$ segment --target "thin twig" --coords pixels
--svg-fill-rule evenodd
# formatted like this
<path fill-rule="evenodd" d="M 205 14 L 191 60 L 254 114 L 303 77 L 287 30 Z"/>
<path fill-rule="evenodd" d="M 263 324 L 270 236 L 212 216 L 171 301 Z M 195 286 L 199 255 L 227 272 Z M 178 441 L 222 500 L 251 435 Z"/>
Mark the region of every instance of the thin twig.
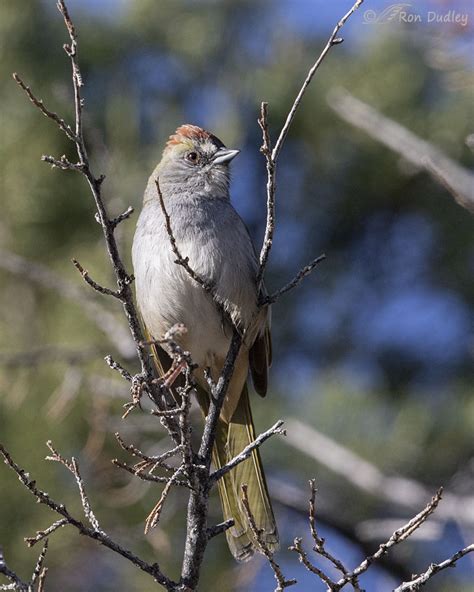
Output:
<path fill-rule="evenodd" d="M 405 582 L 395 589 L 394 592 L 412 592 L 421 589 L 434 575 L 447 568 L 454 567 L 459 559 L 470 553 L 474 552 L 474 543 L 458 551 L 447 559 L 439 563 L 432 563 L 427 570 L 423 573 L 414 577 L 410 582 Z"/>
<path fill-rule="evenodd" d="M 119 299 L 121 298 L 120 293 L 114 290 L 102 286 L 92 279 L 89 274 L 87 270 L 85 270 L 77 260 L 73 258 L 72 262 L 74 266 L 79 272 L 83 278 L 85 282 L 95 290 L 100 293 L 105 295 L 109 295 Z"/>
<path fill-rule="evenodd" d="M 386 542 L 381 544 L 375 553 L 365 558 L 357 567 L 350 571 L 336 558 L 325 550 L 325 541 L 318 534 L 315 522 L 315 498 L 316 490 L 314 480 L 310 481 L 311 491 L 309 519 L 311 532 L 315 545 L 313 549 L 317 554 L 326 559 L 339 571 L 344 575 L 337 581 L 332 580 L 325 571 L 312 563 L 302 546 L 300 537 L 295 538 L 294 545 L 289 548 L 299 555 L 300 562 L 311 572 L 318 576 L 328 587 L 331 592 L 338 592 L 350 583 L 355 591 L 361 592 L 358 578 L 370 568 L 373 563 L 381 559 L 394 546 L 406 540 L 419 528 L 436 509 L 442 495 L 442 489 L 440 489 L 422 511 L 400 528 L 396 530 Z M 463 549 L 441 564 L 433 564 L 425 573 L 415 577 L 409 582 L 402 584 L 396 591 L 416 590 L 437 572 L 450 566 L 466 554 L 474 550 L 474 545 Z"/>
<path fill-rule="evenodd" d="M 211 391 L 210 408 L 207 416 L 198 454 L 198 456 L 204 459 L 210 465 L 216 430 L 217 423 L 221 412 L 228 386 L 232 377 L 234 371 L 235 363 L 239 354 L 242 343 L 242 337 L 234 328 L 234 332 L 231 342 L 220 376 L 215 386 Z"/>
<path fill-rule="evenodd" d="M 12 584 L 6 584 L 0 585 L 0 590 L 19 590 L 23 592 L 27 592 L 28 588 L 28 583 L 24 582 L 16 573 L 7 566 L 3 553 L 2 549 L 0 547 L 0 574 L 4 575 Z"/>
<path fill-rule="evenodd" d="M 17 73 L 13 73 L 13 78 L 24 91 L 32 103 L 47 117 L 55 122 L 71 141 L 76 142 L 77 138 L 72 129 L 65 121 L 54 112 L 46 108 L 42 100 L 39 99 L 34 95 L 29 86 L 26 85 Z"/>
<path fill-rule="evenodd" d="M 268 121 L 268 104 L 262 101 L 258 122 L 262 131 L 263 141 L 261 149 L 266 161 L 267 181 L 266 187 L 267 199 L 267 216 L 265 233 L 259 257 L 259 268 L 257 274 L 257 288 L 259 299 L 262 291 L 264 274 L 272 246 L 275 227 L 275 213 L 276 169 L 277 161 L 291 125 L 304 95 L 316 72 L 332 47 L 341 43 L 344 39 L 336 37 L 339 31 L 351 16 L 362 4 L 364 0 L 357 0 L 348 12 L 338 21 L 325 46 L 316 61 L 310 69 L 292 105 L 275 144 L 272 150 Z"/>
<path fill-rule="evenodd" d="M 275 163 L 280 153 L 281 149 L 302 99 L 317 70 L 330 50 L 335 45 L 340 44 L 343 40 L 337 37 L 337 34 L 354 12 L 360 7 L 364 0 L 357 0 L 351 8 L 339 21 L 335 27 L 326 44 L 318 58 L 309 71 L 295 100 L 289 112 L 285 122 L 272 151 L 272 158 Z"/>
<path fill-rule="evenodd" d="M 48 155 L 43 155 L 41 158 L 42 161 L 51 164 L 53 168 L 59 168 L 62 170 L 66 170 L 81 171 L 81 165 L 78 163 L 73 163 L 69 161 L 65 155 L 63 155 L 58 159 L 52 156 Z"/>
<path fill-rule="evenodd" d="M 43 572 L 44 568 L 43 564 L 45 559 L 48 548 L 48 539 L 46 539 L 44 543 L 43 548 L 37 560 L 32 576 L 30 583 L 30 586 L 32 590 L 36 581 L 40 576 Z"/>
<path fill-rule="evenodd" d="M 44 567 L 39 575 L 38 581 L 37 592 L 45 592 L 45 582 L 48 571 L 48 567 Z"/>
<path fill-rule="evenodd" d="M 167 477 L 155 475 L 149 472 L 145 473 L 136 469 L 136 467 L 132 467 L 122 462 L 117 459 L 112 459 L 111 463 L 144 481 L 166 484 L 170 481 L 170 477 Z M 191 488 L 188 482 L 181 480 L 175 480 L 174 484 L 179 486 Z"/>
<path fill-rule="evenodd" d="M 286 431 L 281 429 L 284 423 L 283 420 L 278 420 L 273 426 L 261 434 L 252 442 L 248 445 L 236 456 L 234 458 L 219 469 L 213 472 L 210 476 L 211 481 L 216 482 L 236 466 L 251 456 L 252 452 L 263 444 L 267 439 L 276 434 L 286 435 Z"/>
<path fill-rule="evenodd" d="M 257 526 L 253 515 L 250 508 L 247 492 L 247 485 L 243 483 L 241 487 L 242 497 L 242 504 L 251 530 L 257 544 L 258 550 L 266 557 L 274 573 L 274 576 L 277 582 L 277 587 L 275 588 L 275 592 L 280 592 L 286 588 L 298 583 L 295 579 L 286 580 L 279 565 L 275 561 L 273 557 L 274 554 L 270 550 L 262 537 L 262 531 Z"/>
<path fill-rule="evenodd" d="M 80 474 L 79 467 L 76 459 L 73 456 L 70 461 L 62 456 L 54 447 L 51 441 L 47 441 L 47 445 L 52 453 L 52 456 L 47 456 L 46 460 L 58 462 L 67 468 L 71 472 L 75 479 L 79 492 L 84 513 L 94 530 L 101 531 L 99 523 L 91 507 L 85 488 L 83 480 Z"/>
<path fill-rule="evenodd" d="M 109 355 L 107 355 L 104 359 L 109 367 L 114 370 L 118 372 L 123 378 L 129 382 L 133 382 L 133 377 L 121 364 L 117 362 Z"/>
<path fill-rule="evenodd" d="M 300 537 L 296 537 L 292 546 L 289 547 L 289 550 L 294 551 L 298 554 L 300 562 L 302 563 L 307 570 L 316 575 L 325 583 L 327 584 L 330 590 L 334 590 L 335 582 L 321 569 L 312 564 L 308 557 L 307 553 L 302 546 L 302 540 Z"/>
<path fill-rule="evenodd" d="M 144 453 L 132 444 L 126 444 L 118 433 L 115 433 L 116 438 L 120 445 L 125 451 L 129 452 L 133 455 L 138 457 L 147 462 L 158 463 L 163 461 L 174 456 L 180 452 L 182 448 L 181 444 L 159 455 L 155 455 L 151 456 Z"/>
<path fill-rule="evenodd" d="M 334 565 L 334 567 L 345 575 L 349 572 L 342 563 L 325 549 L 325 540 L 319 535 L 316 524 L 316 507 L 315 503 L 317 490 L 316 487 L 315 480 L 313 479 L 309 481 L 311 493 L 309 505 L 309 518 L 311 535 L 315 544 L 314 551 L 326 558 Z"/>
<path fill-rule="evenodd" d="M 4 446 L 0 442 L 0 452 L 3 456 L 8 467 L 16 473 L 21 483 L 29 490 L 39 503 L 47 506 L 52 510 L 66 519 L 68 523 L 76 528 L 81 534 L 99 542 L 106 547 L 117 553 L 125 558 L 145 572 L 152 576 L 158 582 L 168 589 L 173 591 L 176 587 L 176 583 L 165 576 L 161 571 L 157 563 L 149 564 L 134 554 L 128 549 L 123 547 L 117 543 L 108 535 L 103 531 L 87 527 L 84 523 L 78 520 L 71 515 L 64 505 L 59 503 L 54 500 L 45 492 L 37 487 L 35 481 L 29 478 L 29 474 L 16 463 Z"/>
<path fill-rule="evenodd" d="M 260 115 L 258 122 L 262 132 L 263 143 L 260 149 L 266 160 L 267 181 L 266 186 L 267 201 L 266 208 L 267 214 L 265 232 L 259 258 L 259 266 L 256 280 L 258 296 L 262 293 L 263 280 L 267 263 L 272 246 L 275 226 L 275 203 L 276 181 L 276 163 L 272 156 L 270 135 L 268 124 L 268 104 L 262 101 Z"/>
<path fill-rule="evenodd" d="M 150 413 L 155 416 L 160 417 L 175 417 L 181 414 L 182 414 L 185 409 L 185 405 L 184 403 L 179 407 L 178 407 L 170 409 L 160 410 L 156 409 L 152 409 Z"/>
<path fill-rule="evenodd" d="M 114 434 L 115 436 L 121 448 L 129 453 L 142 459 L 142 462 L 134 465 L 138 472 L 141 472 L 145 470 L 150 466 L 154 468 L 159 466 L 167 470 L 172 471 L 176 470 L 176 467 L 172 467 L 163 461 L 174 456 L 183 449 L 181 444 L 162 454 L 157 456 L 148 456 L 132 444 L 126 444 L 123 440 L 118 432 Z"/>
<path fill-rule="evenodd" d="M 149 530 L 155 527 L 158 523 L 160 518 L 164 503 L 171 489 L 172 485 L 176 484 L 179 476 L 184 472 L 185 468 L 182 464 L 169 479 L 166 484 L 161 495 L 159 500 L 150 513 L 146 520 L 145 525 L 145 529 L 144 531 L 146 535 L 149 531 Z"/>
<path fill-rule="evenodd" d="M 110 221 L 111 225 L 114 227 L 118 226 L 120 223 L 129 218 L 134 211 L 134 208 L 130 205 L 125 211 Z"/>
<path fill-rule="evenodd" d="M 178 247 L 171 225 L 171 219 L 167 211 L 158 178 L 156 178 L 155 183 L 160 204 L 161 209 L 165 219 L 165 225 L 172 250 L 176 258 L 175 263 L 182 266 L 185 269 L 189 276 L 214 298 L 215 298 L 215 287 L 210 283 L 203 279 L 200 275 L 195 272 L 189 264 L 189 257 L 183 257 Z"/>
<path fill-rule="evenodd" d="M 311 274 L 315 267 L 321 262 L 326 259 L 326 255 L 322 254 L 313 260 L 307 265 L 301 269 L 291 281 L 283 287 L 264 299 L 264 304 L 271 304 L 277 301 L 281 296 L 294 288 L 306 277 Z"/>
<path fill-rule="evenodd" d="M 411 534 L 419 528 L 435 510 L 442 497 L 442 489 L 441 487 L 435 495 L 422 511 L 400 528 L 394 532 L 387 542 L 381 544 L 376 552 L 366 558 L 354 569 L 350 572 L 345 574 L 336 584 L 334 590 L 339 590 L 344 587 L 347 583 L 352 581 L 368 570 L 370 566 L 388 552 L 390 548 L 402 542 L 411 536 Z"/>
<path fill-rule="evenodd" d="M 83 135 L 83 114 L 84 100 L 81 95 L 83 82 L 78 60 L 78 53 L 77 34 L 64 0 L 58 0 L 57 7 L 61 13 L 70 38 L 70 43 L 64 45 L 64 49 L 70 60 L 72 72 L 75 112 L 75 130 L 73 137 L 76 148 L 81 173 L 86 179 L 92 194 L 96 208 L 96 216 L 102 228 L 109 256 L 114 269 L 117 285 L 117 292 L 111 291 L 107 288 L 98 291 L 116 296 L 122 303 L 133 339 L 135 343 L 136 352 L 141 364 L 143 381 L 147 386 L 146 391 L 157 406 L 161 409 L 161 391 L 152 384 L 154 376 L 154 370 L 150 359 L 140 344 L 143 340 L 143 336 L 133 298 L 131 286 L 134 277 L 128 274 L 118 250 L 118 246 L 114 233 L 116 226 L 116 219 L 111 219 L 103 200 L 101 191 L 104 175 L 95 176 L 92 171 Z M 166 423 L 170 426 L 169 433 L 174 438 L 178 431 L 174 423 L 174 418 L 166 418 Z M 135 396 L 131 409 L 138 405 Z M 88 282 L 95 288 L 95 282 Z"/>
<path fill-rule="evenodd" d="M 235 524 L 234 519 L 229 519 L 225 521 L 208 528 L 207 531 L 207 536 L 208 540 L 225 532 Z"/>
<path fill-rule="evenodd" d="M 184 257 L 180 251 L 175 238 L 171 224 L 171 219 L 165 205 L 163 195 L 160 186 L 158 178 L 156 178 L 155 183 L 162 213 L 165 219 L 165 227 L 168 235 L 171 248 L 176 258 L 175 263 L 183 267 L 189 276 L 202 287 L 202 289 L 210 295 L 220 314 L 233 328 L 239 331 L 239 328 L 229 311 L 225 307 L 217 292 L 214 284 L 208 281 L 198 274 L 190 265 L 188 256 Z"/>
<path fill-rule="evenodd" d="M 325 540 L 319 535 L 316 525 L 315 499 L 316 493 L 315 479 L 309 481 L 311 492 L 309 504 L 309 519 L 311 535 L 315 544 L 312 550 L 326 559 L 338 570 L 346 577 L 349 573 L 341 561 L 328 552 L 325 547 Z M 318 576 L 328 587 L 331 591 L 339 589 L 334 581 L 327 575 L 323 569 L 319 568 L 312 563 L 302 545 L 302 539 L 299 537 L 295 537 L 293 545 L 288 548 L 297 553 L 300 561 L 308 571 Z M 360 592 L 359 584 L 355 576 L 348 579 L 351 583 L 355 592 Z"/>
<path fill-rule="evenodd" d="M 44 539 L 54 532 L 58 529 L 68 524 L 68 520 L 64 518 L 55 522 L 49 527 L 43 531 L 38 531 L 34 537 L 27 537 L 24 539 L 28 546 L 28 547 L 32 547 L 38 542 Z"/>

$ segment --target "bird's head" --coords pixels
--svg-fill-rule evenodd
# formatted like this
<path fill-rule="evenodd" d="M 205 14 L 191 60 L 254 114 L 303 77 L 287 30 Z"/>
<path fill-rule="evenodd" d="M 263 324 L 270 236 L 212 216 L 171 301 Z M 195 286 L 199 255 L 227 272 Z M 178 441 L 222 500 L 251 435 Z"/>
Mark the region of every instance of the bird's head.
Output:
<path fill-rule="evenodd" d="M 229 164 L 240 151 L 227 149 L 217 137 L 196 125 L 186 124 L 179 127 L 173 135 L 171 135 L 164 149 L 162 158 L 157 171 L 161 183 L 176 191 L 189 191 L 195 193 L 201 192 L 213 197 L 227 197 L 229 182 Z"/>

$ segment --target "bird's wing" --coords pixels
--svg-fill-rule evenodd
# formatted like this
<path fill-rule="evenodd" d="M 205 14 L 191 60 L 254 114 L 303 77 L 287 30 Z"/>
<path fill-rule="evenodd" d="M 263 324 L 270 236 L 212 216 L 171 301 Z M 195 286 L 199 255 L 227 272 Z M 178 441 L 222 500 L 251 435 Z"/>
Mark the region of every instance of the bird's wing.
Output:
<path fill-rule="evenodd" d="M 272 350 L 271 335 L 269 323 L 268 322 L 263 332 L 258 335 L 249 352 L 249 362 L 252 379 L 256 392 L 263 397 L 266 395 L 268 383 L 268 370 L 272 361 Z"/>

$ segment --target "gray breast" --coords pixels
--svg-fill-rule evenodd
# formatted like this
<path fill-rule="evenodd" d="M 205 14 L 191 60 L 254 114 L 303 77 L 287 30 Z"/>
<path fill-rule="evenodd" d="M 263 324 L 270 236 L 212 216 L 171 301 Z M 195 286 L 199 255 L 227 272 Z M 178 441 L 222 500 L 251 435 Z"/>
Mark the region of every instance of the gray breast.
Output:
<path fill-rule="evenodd" d="M 154 336 L 159 336 L 177 322 L 183 322 L 188 329 L 187 344 L 191 352 L 208 352 L 214 350 L 219 355 L 225 355 L 228 346 L 229 332 L 224 330 L 218 309 L 204 290 L 192 280 L 183 268 L 175 264 L 175 259 L 165 227 L 163 214 L 157 199 L 146 202 L 137 225 L 132 252 L 138 304 L 145 323 Z M 254 319 L 256 310 L 255 278 L 257 262 L 250 238 L 242 221 L 228 201 L 195 198 L 187 201 L 172 199 L 166 204 L 175 238 L 181 255 L 189 258 L 190 265 L 203 279 L 214 284 L 219 299 L 237 321 L 245 328 Z"/>

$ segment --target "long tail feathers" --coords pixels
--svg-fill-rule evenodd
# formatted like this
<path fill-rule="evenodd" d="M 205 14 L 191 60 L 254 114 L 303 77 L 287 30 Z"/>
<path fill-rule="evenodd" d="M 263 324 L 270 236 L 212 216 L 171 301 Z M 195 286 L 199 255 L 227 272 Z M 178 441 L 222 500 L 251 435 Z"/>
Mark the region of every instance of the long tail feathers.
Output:
<path fill-rule="evenodd" d="M 218 488 L 225 520 L 232 518 L 234 522 L 234 526 L 226 531 L 226 535 L 229 547 L 234 557 L 239 561 L 247 561 L 253 554 L 256 544 L 241 501 L 241 484 L 247 484 L 247 492 L 250 509 L 255 520 L 257 528 L 262 531 L 262 539 L 271 551 L 276 551 L 279 546 L 279 538 L 258 449 L 255 449 L 250 457 L 238 465 L 218 481 Z M 230 423 L 219 420 L 213 454 L 213 461 L 217 468 L 222 467 L 236 456 L 249 444 L 255 440 L 255 432 L 250 407 L 247 387 L 245 386 L 234 414 Z M 199 398 L 203 411 L 207 411 L 207 402 L 203 405 L 202 399 L 207 395 L 201 393 Z"/>

